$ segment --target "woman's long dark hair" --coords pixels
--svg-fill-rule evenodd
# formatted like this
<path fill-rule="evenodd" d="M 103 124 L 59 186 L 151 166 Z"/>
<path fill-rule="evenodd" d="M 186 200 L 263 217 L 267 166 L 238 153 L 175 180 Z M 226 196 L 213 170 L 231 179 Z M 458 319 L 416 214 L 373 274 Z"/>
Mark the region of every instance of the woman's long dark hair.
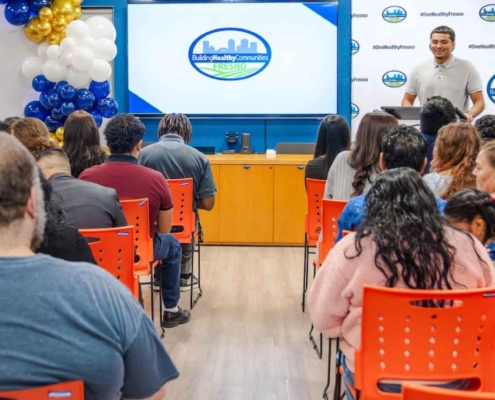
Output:
<path fill-rule="evenodd" d="M 46 223 L 44 233 L 44 239 L 43 244 L 48 245 L 52 240 L 56 239 L 58 234 L 64 229 L 65 220 L 65 216 L 59 202 L 54 198 L 53 188 L 51 184 L 43 175 L 40 170 L 40 180 L 44 201 L 44 206 L 46 214 Z"/>
<path fill-rule="evenodd" d="M 71 114 L 66 121 L 64 125 L 64 143 L 63 148 L 69 158 L 71 167 L 71 173 L 76 179 L 86 169 L 96 165 L 100 165 L 106 161 L 108 155 L 100 148 L 100 138 L 97 126 L 92 116 L 88 113 L 82 110 L 78 110 Z"/>
<path fill-rule="evenodd" d="M 471 223 L 476 217 L 480 217 L 485 222 L 486 230 L 483 241 L 484 245 L 490 239 L 495 238 L 495 202 L 489 194 L 481 190 L 469 188 L 471 189 L 464 189 L 456 193 L 449 199 L 445 208 L 444 215 L 450 219 L 457 222 L 466 222 Z"/>
<path fill-rule="evenodd" d="M 314 158 L 323 156 L 325 160 L 325 167 L 327 174 L 336 157 L 339 153 L 350 148 L 350 132 L 349 127 L 345 119 L 338 115 L 331 115 L 324 118 L 321 122 L 319 126 Z"/>
<path fill-rule="evenodd" d="M 398 126 L 398 122 L 396 118 L 387 113 L 380 112 L 378 113 L 369 113 L 364 116 L 359 125 L 357 133 L 355 147 L 349 160 L 349 165 L 356 171 L 352 185 L 354 189 L 352 197 L 362 195 L 367 182 L 370 182 L 370 178 L 373 172 L 379 172 L 379 162 L 382 138 L 392 127 Z"/>
<path fill-rule="evenodd" d="M 366 197 L 366 217 L 357 230 L 355 244 L 357 255 L 349 258 L 359 256 L 362 251 L 362 240 L 369 236 L 376 245 L 375 264 L 387 279 L 387 287 L 395 287 L 401 277 L 407 287 L 413 289 L 451 289 L 451 271 L 455 249 L 446 242 L 443 221 L 440 215 L 435 197 L 425 184 L 419 173 L 409 168 L 398 168 L 380 173 Z"/>

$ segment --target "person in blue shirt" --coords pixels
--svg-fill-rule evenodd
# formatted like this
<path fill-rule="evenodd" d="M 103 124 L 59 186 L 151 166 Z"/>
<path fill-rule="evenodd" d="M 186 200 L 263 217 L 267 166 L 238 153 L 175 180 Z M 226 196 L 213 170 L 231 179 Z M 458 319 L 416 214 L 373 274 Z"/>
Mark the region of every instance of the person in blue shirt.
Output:
<path fill-rule="evenodd" d="M 485 245 L 491 260 L 495 262 L 495 202 L 489 194 L 479 189 L 462 189 L 452 196 L 448 201 L 444 211 L 445 219 L 454 227 L 469 232 Z"/>
<path fill-rule="evenodd" d="M 423 174 L 427 164 L 427 143 L 423 136 L 416 128 L 404 125 L 400 125 L 391 129 L 388 133 L 384 135 L 381 145 L 380 164 L 382 171 L 403 167 L 409 167 Z M 366 194 L 352 198 L 347 204 L 338 220 L 338 233 L 335 242 L 336 244 L 342 237 L 343 230 L 353 231 L 363 221 L 365 213 L 365 204 Z M 440 211 L 443 212 L 446 202 L 440 198 L 436 198 L 437 204 Z"/>

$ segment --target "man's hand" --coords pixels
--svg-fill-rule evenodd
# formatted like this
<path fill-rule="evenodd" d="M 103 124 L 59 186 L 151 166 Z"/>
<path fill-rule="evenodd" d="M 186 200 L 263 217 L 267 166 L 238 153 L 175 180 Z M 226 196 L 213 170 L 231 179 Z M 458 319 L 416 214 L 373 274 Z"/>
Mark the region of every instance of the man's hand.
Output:
<path fill-rule="evenodd" d="M 470 113 L 466 113 L 463 115 L 465 115 L 467 122 L 472 123 L 474 119 L 472 115 Z"/>

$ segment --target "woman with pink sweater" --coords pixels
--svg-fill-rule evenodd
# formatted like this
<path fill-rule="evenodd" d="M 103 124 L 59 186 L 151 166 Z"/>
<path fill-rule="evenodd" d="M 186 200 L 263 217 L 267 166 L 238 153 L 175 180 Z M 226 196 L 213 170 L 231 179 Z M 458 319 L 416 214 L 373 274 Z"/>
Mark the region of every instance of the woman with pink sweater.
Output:
<path fill-rule="evenodd" d="M 354 352 L 360 347 L 363 288 L 365 284 L 377 286 L 410 289 L 437 289 L 444 290 L 481 288 L 493 286 L 495 281 L 495 270 L 484 246 L 471 235 L 447 226 L 440 216 L 435 198 L 418 173 L 408 168 L 398 168 L 379 173 L 366 199 L 366 217 L 355 233 L 350 234 L 341 240 L 328 255 L 317 275 L 310 290 L 308 303 L 312 321 L 316 329 L 327 337 L 341 337 L 342 364 L 345 372 L 344 376 L 346 393 L 349 400 L 354 399 L 347 386 L 354 387 Z M 383 384 L 379 386 L 382 391 L 400 392 L 400 384 Z M 462 389 L 466 386 L 467 381 L 457 381 L 438 386 Z"/>

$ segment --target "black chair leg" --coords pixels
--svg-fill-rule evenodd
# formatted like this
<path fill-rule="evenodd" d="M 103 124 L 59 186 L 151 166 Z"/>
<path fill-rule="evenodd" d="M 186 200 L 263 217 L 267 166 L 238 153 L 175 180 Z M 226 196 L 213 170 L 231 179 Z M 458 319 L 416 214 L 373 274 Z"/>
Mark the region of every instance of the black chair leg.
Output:
<path fill-rule="evenodd" d="M 305 234 L 304 253 L 304 260 L 303 277 L 303 281 L 302 302 L 302 311 L 304 314 L 305 310 L 305 305 L 306 293 L 308 285 L 308 265 L 309 253 L 308 255 L 309 250 L 307 238 L 307 234 Z"/>
<path fill-rule="evenodd" d="M 341 390 L 342 376 L 340 372 L 341 365 L 340 360 L 340 354 L 339 345 L 340 339 L 336 339 L 336 356 L 335 377 L 334 399 L 335 400 L 340 400 L 344 395 L 345 397 L 345 393 L 341 395 Z"/>
<path fill-rule="evenodd" d="M 332 343 L 331 339 L 328 339 L 328 359 L 327 380 L 325 388 L 324 387 L 323 397 L 325 400 L 329 400 L 327 392 L 330 386 L 331 380 L 332 350 Z"/>
<path fill-rule="evenodd" d="M 161 336 L 162 340 L 165 336 L 165 329 L 163 325 L 163 307 L 162 286 L 162 278 L 161 269 L 160 265 L 157 265 L 158 271 L 159 283 L 160 287 L 159 294 L 159 312 L 160 326 L 162 331 Z M 153 286 L 152 289 L 152 296 L 154 295 L 153 290 Z"/>
<path fill-rule="evenodd" d="M 314 325 L 312 323 L 311 328 L 309 334 L 309 339 L 312 343 L 315 351 L 318 356 L 319 360 L 320 359 L 322 358 L 322 347 L 323 337 L 320 333 L 320 344 L 318 348 L 318 346 L 312 334 L 312 333 L 314 329 Z"/>

